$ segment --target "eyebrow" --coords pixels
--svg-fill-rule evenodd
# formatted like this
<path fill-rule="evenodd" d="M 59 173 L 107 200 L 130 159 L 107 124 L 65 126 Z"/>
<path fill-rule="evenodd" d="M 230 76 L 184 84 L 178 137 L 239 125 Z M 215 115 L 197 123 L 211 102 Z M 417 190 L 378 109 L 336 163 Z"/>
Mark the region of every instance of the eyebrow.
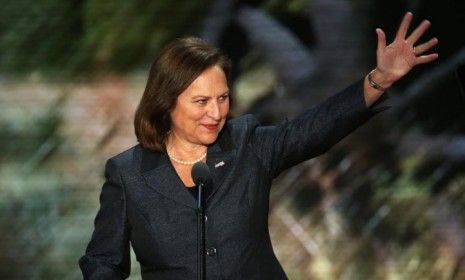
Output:
<path fill-rule="evenodd" d="M 193 99 L 198 98 L 211 98 L 211 96 L 196 95 L 192 97 Z M 230 93 L 229 89 L 228 90 L 218 96 L 230 95 L 228 94 Z"/>

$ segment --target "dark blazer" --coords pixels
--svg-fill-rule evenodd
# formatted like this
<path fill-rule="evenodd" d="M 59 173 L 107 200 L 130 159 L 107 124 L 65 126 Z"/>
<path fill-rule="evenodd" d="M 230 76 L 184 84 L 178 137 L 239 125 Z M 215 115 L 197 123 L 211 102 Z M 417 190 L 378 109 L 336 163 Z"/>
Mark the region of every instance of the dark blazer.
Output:
<path fill-rule="evenodd" d="M 274 254 L 268 229 L 269 196 L 272 180 L 285 169 L 310 158 L 320 155 L 384 107 L 376 110 L 366 108 L 363 97 L 363 85 L 360 81 L 291 121 L 286 121 L 276 126 L 260 126 L 253 116 L 249 115 L 229 120 L 215 143 L 208 148 L 207 163 L 212 172 L 212 189 L 206 201 L 206 247 L 211 250 L 206 262 L 206 279 L 288 279 Z M 147 150 L 138 145 L 108 160 L 105 170 L 105 179 L 100 198 L 100 209 L 95 220 L 95 229 L 85 254 L 79 262 L 85 279 L 120 279 L 128 277 L 130 270 L 129 244 L 131 244 L 140 263 L 142 279 L 196 279 L 196 238 L 197 230 L 196 201 L 184 186 L 166 154 Z"/>

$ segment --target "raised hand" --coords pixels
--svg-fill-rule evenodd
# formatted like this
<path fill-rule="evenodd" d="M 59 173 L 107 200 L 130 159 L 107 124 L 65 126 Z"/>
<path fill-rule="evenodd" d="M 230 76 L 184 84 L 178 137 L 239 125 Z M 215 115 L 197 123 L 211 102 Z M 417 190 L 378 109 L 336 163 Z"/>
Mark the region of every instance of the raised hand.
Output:
<path fill-rule="evenodd" d="M 430 26 L 429 20 L 423 20 L 420 25 L 416 27 L 414 31 L 407 37 L 407 32 L 413 17 L 412 13 L 407 12 L 404 17 L 400 25 L 395 38 L 393 42 L 386 46 L 386 37 L 384 32 L 379 28 L 376 29 L 377 37 L 378 41 L 376 54 L 377 60 L 377 66 L 376 71 L 378 71 L 377 76 L 381 78 L 380 82 L 388 87 L 393 83 L 405 75 L 416 65 L 430 62 L 438 58 L 438 53 L 424 54 L 438 43 L 438 38 L 433 38 L 422 44 L 415 45 L 418 40 Z"/>

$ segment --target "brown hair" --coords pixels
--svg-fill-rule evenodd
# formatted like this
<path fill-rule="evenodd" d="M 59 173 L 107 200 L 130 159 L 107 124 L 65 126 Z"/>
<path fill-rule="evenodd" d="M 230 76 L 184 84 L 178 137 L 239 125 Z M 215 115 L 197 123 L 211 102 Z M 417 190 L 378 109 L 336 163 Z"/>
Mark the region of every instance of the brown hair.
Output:
<path fill-rule="evenodd" d="M 202 72 L 211 67 L 217 65 L 221 67 L 225 73 L 228 80 L 231 66 L 230 60 L 217 49 L 199 38 L 191 37 L 184 37 L 175 40 L 162 49 L 162 50 L 151 66 L 146 87 L 135 114 L 134 124 L 136 137 L 141 145 L 145 148 L 156 151 L 164 151 L 166 138 L 171 126 L 170 112 L 175 108 L 177 98 Z"/>

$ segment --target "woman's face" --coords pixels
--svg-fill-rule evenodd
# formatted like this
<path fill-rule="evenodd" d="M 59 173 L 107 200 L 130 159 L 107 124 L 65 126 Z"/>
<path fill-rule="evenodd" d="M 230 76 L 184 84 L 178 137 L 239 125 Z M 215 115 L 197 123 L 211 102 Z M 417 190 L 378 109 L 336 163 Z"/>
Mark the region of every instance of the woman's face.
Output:
<path fill-rule="evenodd" d="M 178 97 L 174 108 L 170 114 L 171 120 L 171 133 L 174 133 L 181 140 L 197 145 L 209 145 L 216 141 L 218 135 L 225 123 L 229 110 L 229 91 L 225 74 L 223 70 L 218 66 L 212 66 L 200 74 Z"/>

